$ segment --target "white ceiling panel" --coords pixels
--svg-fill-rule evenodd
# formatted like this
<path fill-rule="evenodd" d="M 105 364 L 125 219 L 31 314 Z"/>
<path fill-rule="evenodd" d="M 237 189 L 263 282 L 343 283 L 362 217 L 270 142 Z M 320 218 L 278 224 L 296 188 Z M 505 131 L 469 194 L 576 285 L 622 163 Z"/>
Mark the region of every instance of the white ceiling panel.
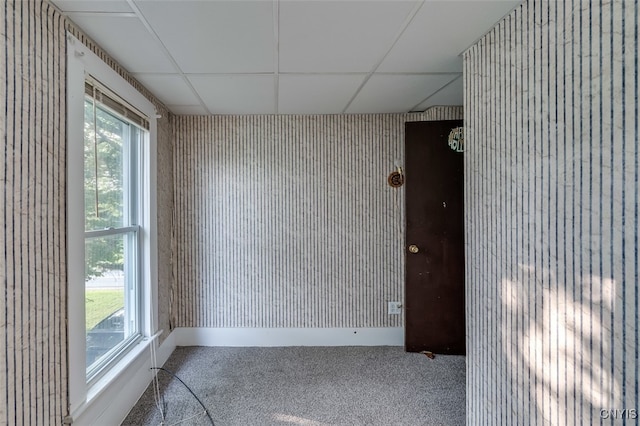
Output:
<path fill-rule="evenodd" d="M 417 110 L 425 110 L 431 106 L 442 105 L 463 105 L 463 80 L 462 76 L 437 92 L 418 107 Z"/>
<path fill-rule="evenodd" d="M 462 71 L 461 53 L 488 30 L 522 0 L 185 0 L 52 0 L 86 33 L 171 109 L 175 114 L 339 114 L 348 106 L 346 113 L 406 112 L 435 105 L 454 105 L 462 103 L 462 80 L 453 81 Z M 358 91 L 368 76 L 368 82 Z"/>
<path fill-rule="evenodd" d="M 133 73 L 158 72 L 175 72 L 173 65 L 163 52 L 161 48 L 148 32 L 140 21 L 136 18 L 102 15 L 73 14 L 69 17 L 80 27 L 127 70 Z"/>
<path fill-rule="evenodd" d="M 431 1 L 427 0 L 421 8 L 389 54 L 382 63 L 377 71 L 382 72 L 462 72 L 462 59 L 459 55 L 476 40 L 485 33 L 506 14 L 521 1 L 506 0 L 492 1 Z"/>
<path fill-rule="evenodd" d="M 445 75 L 373 75 L 365 85 L 347 110 L 348 113 L 384 113 L 407 112 L 454 78 L 455 75 L 443 74 Z"/>
<path fill-rule="evenodd" d="M 274 76 L 264 75 L 191 75 L 189 79 L 209 109 L 213 114 L 275 114 Z"/>
<path fill-rule="evenodd" d="M 343 110 L 364 79 L 366 74 L 352 74 L 348 75 L 279 75 L 279 105 L 278 112 L 284 114 L 334 114 Z"/>
<path fill-rule="evenodd" d="M 142 74 L 137 74 L 133 76 L 140 81 L 146 87 L 158 96 L 161 101 L 166 104 L 185 105 L 195 105 L 199 104 L 199 100 L 193 93 L 181 75 L 164 75 Z"/>
<path fill-rule="evenodd" d="M 413 1 L 281 1 L 280 6 L 279 44 L 280 48 L 280 72 L 369 72 L 382 58 L 393 42 L 407 17 L 417 3 Z"/>
<path fill-rule="evenodd" d="M 269 1 L 153 1 L 137 0 L 136 4 L 155 32 L 185 73 L 256 73 L 273 71 L 275 54 L 273 19 L 273 3 Z"/>
<path fill-rule="evenodd" d="M 208 115 L 208 113 L 202 106 L 198 105 L 166 105 L 169 110 L 173 113 L 177 115 Z"/>
<path fill-rule="evenodd" d="M 65 12 L 132 12 L 132 10 L 129 6 L 126 0 L 53 0 L 53 3 Z"/>

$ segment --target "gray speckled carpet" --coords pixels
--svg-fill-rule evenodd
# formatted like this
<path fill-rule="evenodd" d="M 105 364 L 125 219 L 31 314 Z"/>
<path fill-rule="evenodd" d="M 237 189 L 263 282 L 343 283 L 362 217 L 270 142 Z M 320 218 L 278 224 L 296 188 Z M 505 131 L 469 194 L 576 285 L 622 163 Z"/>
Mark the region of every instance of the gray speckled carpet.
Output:
<path fill-rule="evenodd" d="M 172 371 L 186 383 L 204 403 L 217 426 L 240 425 L 463 425 L 465 421 L 465 356 L 439 356 L 432 360 L 421 354 L 407 353 L 401 347 L 319 347 L 241 348 L 178 347 L 164 367 Z M 180 382 L 161 370 L 158 374 L 166 414 L 164 421 L 155 402 L 152 386 L 148 388 L 124 421 L 123 425 L 204 425 L 211 424 L 196 400 Z"/>

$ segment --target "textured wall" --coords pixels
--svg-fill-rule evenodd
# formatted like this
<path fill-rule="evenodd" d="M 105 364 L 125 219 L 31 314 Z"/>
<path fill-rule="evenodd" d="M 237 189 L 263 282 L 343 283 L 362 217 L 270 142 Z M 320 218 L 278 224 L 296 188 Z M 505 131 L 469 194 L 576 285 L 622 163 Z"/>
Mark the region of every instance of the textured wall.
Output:
<path fill-rule="evenodd" d="M 0 278 L 2 282 L 0 301 L 0 416 L 0 424 L 59 424 L 67 408 L 66 359 L 66 251 L 65 176 L 66 172 L 65 97 L 65 71 L 63 67 L 65 55 L 64 21 L 49 7 L 17 1 L 3 3 L 0 22 L 0 37 L 3 43 L 0 52 L 0 128 L 2 135 L 0 170 L 1 193 L 0 214 L 3 224 L 0 234 Z"/>
<path fill-rule="evenodd" d="M 66 235 L 66 50 L 65 29 L 69 30 L 153 101 L 153 97 L 136 82 L 116 63 L 88 39 L 47 2 L 9 0 L 0 4 L 0 36 L 2 43 L 0 51 L 0 129 L 2 136 L 0 171 L 0 215 L 3 225 L 0 235 L 0 278 L 3 282 L 0 297 L 0 378 L 0 424 L 61 424 L 63 416 L 67 414 L 67 345 L 65 320 L 67 316 Z M 167 110 L 156 101 L 159 111 L 166 117 L 158 121 L 159 134 L 158 147 L 159 166 L 158 223 L 159 233 L 160 327 L 168 330 L 168 296 L 171 279 L 171 255 L 170 251 L 172 199 L 172 137 Z"/>
<path fill-rule="evenodd" d="M 403 300 L 404 271 L 403 258 L 404 190 L 388 187 L 386 180 L 397 158 L 402 164 L 404 148 L 404 121 L 425 119 L 423 114 L 386 115 L 175 117 L 175 130 L 176 269 L 176 290 L 173 304 L 177 326 L 190 327 L 393 327 L 402 325 L 402 317 L 387 315 L 387 301 Z M 428 113 L 432 119 L 461 117 L 461 108 L 445 108 Z"/>
<path fill-rule="evenodd" d="M 600 424 L 601 409 L 639 409 L 638 262 L 639 258 L 638 189 L 638 1 L 583 2 L 568 0 L 564 2 L 530 1 L 519 7 L 464 55 L 466 151 L 465 155 L 468 330 L 467 386 L 467 419 L 469 424 Z"/>
<path fill-rule="evenodd" d="M 159 339 L 160 345 L 171 331 L 170 316 L 170 296 L 173 283 L 173 264 L 172 255 L 174 202 L 173 201 L 173 135 L 171 114 L 166 110 L 161 112 L 162 118 L 157 120 L 157 224 L 158 242 L 157 246 L 158 252 L 158 308 L 157 329 L 164 330 Z"/>

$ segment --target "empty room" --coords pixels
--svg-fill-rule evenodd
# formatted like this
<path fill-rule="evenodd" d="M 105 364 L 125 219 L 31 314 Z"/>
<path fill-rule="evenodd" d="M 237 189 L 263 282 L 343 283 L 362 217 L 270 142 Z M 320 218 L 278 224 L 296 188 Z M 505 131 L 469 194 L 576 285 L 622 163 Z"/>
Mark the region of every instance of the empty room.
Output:
<path fill-rule="evenodd" d="M 389 425 L 536 424 L 545 425 L 638 424 L 640 413 L 640 301 L 638 0 L 2 0 L 0 7 L 0 129 L 2 133 L 0 265 L 0 425 Z"/>

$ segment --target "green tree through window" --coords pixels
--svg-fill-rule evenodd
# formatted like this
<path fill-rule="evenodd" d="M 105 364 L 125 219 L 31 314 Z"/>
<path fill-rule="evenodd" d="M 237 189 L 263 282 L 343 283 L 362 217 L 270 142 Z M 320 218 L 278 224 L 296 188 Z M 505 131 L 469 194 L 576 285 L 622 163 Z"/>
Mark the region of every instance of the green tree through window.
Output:
<path fill-rule="evenodd" d="M 84 106 L 84 203 L 85 255 L 85 301 L 86 359 L 88 376 L 95 374 L 125 343 L 140 334 L 138 302 L 139 298 L 138 251 L 138 223 L 139 151 L 145 131 L 87 95 Z"/>
<path fill-rule="evenodd" d="M 123 226 L 123 207 L 124 203 L 123 178 L 123 137 L 129 125 L 101 108 L 96 109 L 95 123 L 98 129 L 94 140 L 94 119 L 93 102 L 86 100 L 84 109 L 85 119 L 84 131 L 85 135 L 84 155 L 85 163 L 84 187 L 85 199 L 85 231 Z M 111 270 L 121 269 L 124 261 L 122 242 L 114 245 L 103 239 L 92 244 L 85 254 L 86 271 L 84 278 L 89 279 L 99 277 Z"/>

